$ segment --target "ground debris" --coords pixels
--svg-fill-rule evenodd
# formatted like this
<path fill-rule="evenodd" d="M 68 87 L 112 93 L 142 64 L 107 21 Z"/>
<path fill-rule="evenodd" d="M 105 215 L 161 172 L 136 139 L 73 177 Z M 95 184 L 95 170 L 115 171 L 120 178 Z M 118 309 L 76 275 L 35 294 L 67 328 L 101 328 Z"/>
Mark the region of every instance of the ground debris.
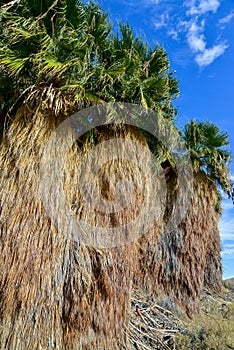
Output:
<path fill-rule="evenodd" d="M 222 294 L 217 294 L 204 287 L 201 297 L 200 312 L 191 319 L 187 317 L 186 313 L 178 309 L 170 299 L 159 299 L 155 300 L 153 297 L 138 290 L 134 290 L 131 299 L 131 307 L 130 322 L 126 331 L 129 341 L 128 349 L 135 350 L 149 350 L 156 349 L 164 350 L 215 349 L 213 343 L 220 340 L 219 349 L 234 349 L 233 339 L 227 326 L 232 328 L 232 323 L 234 319 L 233 309 L 234 293 L 231 289 L 223 288 Z"/>
<path fill-rule="evenodd" d="M 155 302 L 152 297 L 135 290 L 131 299 L 131 319 L 127 333 L 129 337 L 130 349 L 144 350 L 145 349 L 157 349 L 168 350 L 175 349 L 175 344 L 174 340 L 176 333 L 185 331 L 185 326 L 184 321 L 181 320 L 175 312 L 170 311 L 162 306 L 160 302 Z"/>

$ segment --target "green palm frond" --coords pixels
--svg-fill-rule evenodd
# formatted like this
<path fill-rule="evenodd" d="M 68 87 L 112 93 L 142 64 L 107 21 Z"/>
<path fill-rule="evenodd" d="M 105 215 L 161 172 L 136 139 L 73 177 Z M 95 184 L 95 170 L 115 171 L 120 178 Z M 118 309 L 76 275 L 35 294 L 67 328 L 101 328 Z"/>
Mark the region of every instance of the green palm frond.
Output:
<path fill-rule="evenodd" d="M 190 153 L 191 159 L 195 170 L 202 169 L 207 173 L 207 175 L 219 185 L 225 193 L 230 194 L 233 185 L 231 180 L 229 166 L 231 158 L 231 152 L 227 147 L 229 144 L 227 132 L 221 132 L 219 128 L 215 124 L 208 122 L 203 122 L 191 121 L 185 126 L 183 135 L 187 148 Z"/>
<path fill-rule="evenodd" d="M 119 32 L 114 32 L 106 14 L 101 10 L 99 5 L 91 1 L 86 4 L 82 1 L 74 0 L 48 0 L 42 1 L 18 0 L 17 4 L 1 8 L 0 15 L 1 26 L 0 31 L 1 44 L 0 49 L 0 80 L 2 68 L 11 77 L 13 90 L 11 104 L 26 103 L 30 102 L 31 106 L 40 104 L 39 98 L 44 98 L 57 106 L 55 113 L 59 113 L 59 108 L 72 111 L 79 106 L 85 106 L 95 103 L 118 101 L 137 103 L 161 112 L 164 117 L 173 119 L 176 113 L 171 101 L 178 96 L 178 83 L 169 73 L 169 62 L 165 50 L 159 47 L 151 49 L 140 37 L 136 37 L 128 24 L 120 24 Z M 6 113 L 6 109 L 9 104 L 4 102 L 4 108 L 1 108 L 2 113 Z"/>

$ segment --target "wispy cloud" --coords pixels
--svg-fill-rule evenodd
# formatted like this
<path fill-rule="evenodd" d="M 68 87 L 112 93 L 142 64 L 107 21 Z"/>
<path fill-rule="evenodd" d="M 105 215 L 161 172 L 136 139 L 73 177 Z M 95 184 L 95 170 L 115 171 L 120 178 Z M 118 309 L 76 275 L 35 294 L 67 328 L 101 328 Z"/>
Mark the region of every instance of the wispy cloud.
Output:
<path fill-rule="evenodd" d="M 202 25 L 198 26 L 196 22 L 197 21 L 195 21 L 191 23 L 191 26 L 188 22 L 190 28 L 189 28 L 187 36 L 187 41 L 189 45 L 190 48 L 195 52 L 204 52 L 206 47 L 206 43 L 204 33 L 203 35 L 204 25 L 204 21 Z"/>
<path fill-rule="evenodd" d="M 226 256 L 225 257 L 228 255 L 234 256 L 234 245 L 233 248 L 223 248 L 225 249 L 221 252 L 222 256 Z"/>
<path fill-rule="evenodd" d="M 220 19 L 219 18 L 218 24 L 220 25 L 224 25 L 229 23 L 234 17 L 234 10 L 226 16 Z"/>
<path fill-rule="evenodd" d="M 167 26 L 167 24 L 169 20 L 169 15 L 168 13 L 164 13 L 162 14 L 154 21 L 154 25 L 156 29 L 159 29 L 163 27 Z"/>
<path fill-rule="evenodd" d="M 195 60 L 198 65 L 202 68 L 207 66 L 214 62 L 214 60 L 223 55 L 226 50 L 229 46 L 229 45 L 224 42 L 223 43 L 213 46 L 212 48 L 206 49 L 200 54 L 196 55 Z"/>
<path fill-rule="evenodd" d="M 206 24 L 209 20 L 209 14 L 216 13 L 220 6 L 222 0 L 184 0 L 182 9 L 180 6 L 177 12 L 169 7 L 167 1 L 157 0 L 139 0 L 137 9 L 148 7 L 151 9 L 151 15 L 154 13 L 153 25 L 156 30 L 164 30 L 168 36 L 179 42 L 187 41 L 188 47 L 190 50 L 190 57 L 194 57 L 195 63 L 202 69 L 210 65 L 219 57 L 223 55 L 230 45 L 224 40 L 220 40 L 220 38 L 215 41 L 210 43 L 207 38 L 207 26 Z M 225 17 L 219 20 L 220 26 L 230 21 L 234 16 L 234 10 Z M 130 6 L 134 4 L 136 8 L 136 2 L 132 0 L 122 0 Z"/>
<path fill-rule="evenodd" d="M 179 36 L 179 32 L 172 28 L 170 29 L 169 29 L 167 34 L 173 38 L 175 40 L 177 40 Z"/>
<path fill-rule="evenodd" d="M 234 218 L 230 218 L 230 217 L 228 218 L 221 218 L 219 225 L 220 232 L 222 241 L 229 240 L 234 241 Z M 225 244 L 224 247 L 225 249 Z"/>
<path fill-rule="evenodd" d="M 187 31 L 188 29 L 187 37 L 187 41 L 190 48 L 196 55 L 195 57 L 195 61 L 200 68 L 204 68 L 214 62 L 214 60 L 223 55 L 225 51 L 229 46 L 226 42 L 221 42 L 217 44 L 210 48 L 207 48 L 207 44 L 206 39 L 204 34 L 205 26 L 205 22 L 203 19 L 198 25 L 198 19 L 196 18 L 187 22 Z"/>
<path fill-rule="evenodd" d="M 223 246 L 222 248 L 221 255 L 227 257 L 225 256 L 230 256 L 234 257 L 234 241 L 231 243 L 227 243 L 225 242 L 221 245 Z"/>
<path fill-rule="evenodd" d="M 185 0 L 184 5 L 187 9 L 186 13 L 187 21 L 184 21 L 185 25 L 184 26 L 187 32 L 186 38 L 189 47 L 195 55 L 195 61 L 200 68 L 204 68 L 214 62 L 218 57 L 222 56 L 229 46 L 225 40 L 214 43 L 211 47 L 208 46 L 205 33 L 206 28 L 205 17 L 207 21 L 207 17 L 203 16 L 209 12 L 216 13 L 221 3 L 221 0 Z M 230 14 L 223 18 L 218 22 L 221 24 L 228 23 L 234 16 L 234 10 Z"/>
<path fill-rule="evenodd" d="M 234 206 L 231 199 L 226 199 L 222 201 L 222 206 L 223 210 L 225 210 L 226 213 L 228 211 L 231 210 L 233 215 L 234 213 Z"/>
<path fill-rule="evenodd" d="M 192 16 L 197 15 L 202 15 L 208 12 L 216 12 L 218 8 L 220 5 L 220 1 L 218 0 L 200 0 L 199 2 L 195 0 L 190 0 L 185 2 L 185 6 L 189 7 L 188 8 L 187 14 Z"/>
<path fill-rule="evenodd" d="M 232 243 L 225 244 L 225 247 L 228 249 L 233 248 L 234 250 L 234 242 Z"/>

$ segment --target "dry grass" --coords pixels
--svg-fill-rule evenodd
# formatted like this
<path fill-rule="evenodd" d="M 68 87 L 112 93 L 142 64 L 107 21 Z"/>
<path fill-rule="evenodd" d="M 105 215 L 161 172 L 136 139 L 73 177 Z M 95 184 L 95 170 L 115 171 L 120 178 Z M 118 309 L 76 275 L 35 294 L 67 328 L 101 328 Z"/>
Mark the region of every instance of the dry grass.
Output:
<path fill-rule="evenodd" d="M 234 290 L 234 278 L 233 277 L 225 280 L 224 279 L 224 284 L 226 287 L 231 289 Z"/>
<path fill-rule="evenodd" d="M 176 340 L 176 349 L 181 350 L 185 350 L 189 349 L 196 350 L 217 350 L 215 349 L 223 350 L 234 349 L 234 293 L 227 290 L 223 292 L 223 295 L 216 295 L 207 290 L 205 290 L 202 297 L 202 302 L 201 313 L 192 320 L 191 322 L 187 323 L 186 327 L 183 332 L 177 335 Z"/>

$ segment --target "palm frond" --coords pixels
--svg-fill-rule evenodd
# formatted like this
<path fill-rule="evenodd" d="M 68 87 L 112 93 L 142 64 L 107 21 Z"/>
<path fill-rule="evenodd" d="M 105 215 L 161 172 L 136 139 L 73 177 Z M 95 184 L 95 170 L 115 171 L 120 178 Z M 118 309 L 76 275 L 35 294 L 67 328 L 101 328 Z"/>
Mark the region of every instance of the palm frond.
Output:
<path fill-rule="evenodd" d="M 233 187 L 230 175 L 229 165 L 231 158 L 231 152 L 227 147 L 229 144 L 227 132 L 221 132 L 218 126 L 209 122 L 198 122 L 191 120 L 185 127 L 183 137 L 187 147 L 190 153 L 192 162 L 195 170 L 202 169 L 206 172 L 206 174 L 220 186 L 224 192 L 229 194 Z"/>

